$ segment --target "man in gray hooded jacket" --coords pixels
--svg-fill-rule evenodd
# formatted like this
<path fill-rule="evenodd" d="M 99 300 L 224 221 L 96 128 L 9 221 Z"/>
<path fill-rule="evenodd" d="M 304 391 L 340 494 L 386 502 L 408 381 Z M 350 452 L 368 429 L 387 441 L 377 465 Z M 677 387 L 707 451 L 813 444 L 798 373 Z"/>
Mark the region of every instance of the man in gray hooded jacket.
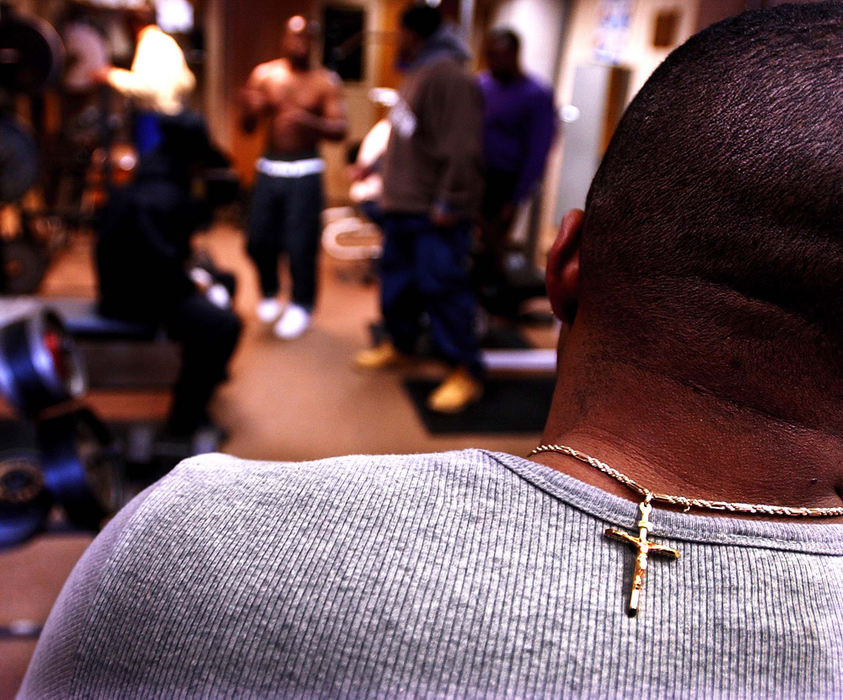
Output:
<path fill-rule="evenodd" d="M 471 222 L 477 211 L 482 193 L 482 145 L 483 123 L 482 96 L 464 65 L 469 53 L 448 25 L 443 25 L 439 11 L 426 5 L 412 5 L 402 14 L 399 62 L 407 70 L 398 102 L 390 113 L 392 132 L 384 159 L 384 189 L 381 203 L 385 212 L 385 241 L 381 274 L 381 306 L 390 340 L 355 357 L 357 366 L 376 370 L 402 361 L 402 355 L 412 353 L 419 334 L 419 317 L 426 311 L 435 348 L 453 370 L 428 399 L 428 407 L 439 412 L 458 412 L 480 397 L 482 369 L 474 326 L 475 302 L 469 281 L 467 261 L 471 242 Z"/>

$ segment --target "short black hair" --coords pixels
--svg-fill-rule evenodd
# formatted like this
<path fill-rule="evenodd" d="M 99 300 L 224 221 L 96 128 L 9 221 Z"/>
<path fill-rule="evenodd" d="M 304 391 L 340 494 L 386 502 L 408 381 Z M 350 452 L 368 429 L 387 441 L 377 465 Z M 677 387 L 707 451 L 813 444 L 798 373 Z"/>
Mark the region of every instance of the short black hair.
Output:
<path fill-rule="evenodd" d="M 438 9 L 430 6 L 424 3 L 413 3 L 405 9 L 401 16 L 400 25 L 423 39 L 427 39 L 434 35 L 440 27 L 442 23 L 442 16 Z"/>
<path fill-rule="evenodd" d="M 624 113 L 587 196 L 581 251 L 582 286 L 580 308 L 600 328 L 601 342 L 626 355 L 663 354 L 689 347 L 686 337 L 727 339 L 737 354 L 746 349 L 750 358 L 797 357 L 807 349 L 843 378 L 843 2 L 823 2 L 748 12 L 705 29 L 674 51 L 652 75 Z"/>
<path fill-rule="evenodd" d="M 517 33 L 512 30 L 513 29 L 502 27 L 504 28 L 496 28 L 491 31 L 488 36 L 487 42 L 490 43 L 494 41 L 504 41 L 508 43 L 511 51 L 516 54 L 520 51 L 521 41 Z"/>

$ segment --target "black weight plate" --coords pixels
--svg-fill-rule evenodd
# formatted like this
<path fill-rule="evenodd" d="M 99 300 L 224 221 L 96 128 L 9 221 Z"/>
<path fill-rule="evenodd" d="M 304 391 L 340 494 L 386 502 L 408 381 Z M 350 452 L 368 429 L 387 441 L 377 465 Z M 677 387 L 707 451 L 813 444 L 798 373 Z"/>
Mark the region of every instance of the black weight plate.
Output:
<path fill-rule="evenodd" d="M 60 40 L 54 29 L 47 23 L 39 19 L 14 15 L 4 18 L 0 24 L 0 87 L 11 93 L 22 93 L 35 94 L 41 91 L 59 75 L 63 58 L 63 51 Z"/>
<path fill-rule="evenodd" d="M 42 246 L 34 240 L 23 238 L 17 238 L 9 241 L 0 242 L 0 262 L 2 262 L 2 272 L 0 272 L 0 280 L 3 280 L 3 293 L 11 295 L 27 295 L 35 293 L 38 289 L 44 277 L 49 261 L 48 257 Z"/>
<path fill-rule="evenodd" d="M 0 549 L 22 543 L 43 528 L 51 503 L 48 493 L 45 489 L 39 466 L 30 455 L 10 456 L 6 453 L 0 461 Z"/>

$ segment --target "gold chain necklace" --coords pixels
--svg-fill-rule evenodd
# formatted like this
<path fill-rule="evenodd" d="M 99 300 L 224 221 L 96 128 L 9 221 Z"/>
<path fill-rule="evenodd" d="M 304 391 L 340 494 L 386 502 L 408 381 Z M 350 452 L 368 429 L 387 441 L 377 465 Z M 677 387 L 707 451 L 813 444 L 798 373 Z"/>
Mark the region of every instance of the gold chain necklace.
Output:
<path fill-rule="evenodd" d="M 670 495 L 650 491 L 629 477 L 594 457 L 562 444 L 542 444 L 533 449 L 527 456 L 545 453 L 558 453 L 572 457 L 602 472 L 639 494 L 643 499 L 639 505 L 640 518 L 637 524 L 638 536 L 610 527 L 603 532 L 605 536 L 631 544 L 637 551 L 627 615 L 633 617 L 637 614 L 647 568 L 649 554 L 658 554 L 675 560 L 680 556 L 677 550 L 648 541 L 648 535 L 652 525 L 648 520 L 654 502 L 665 503 L 683 508 L 686 512 L 693 508 L 712 511 L 797 517 L 828 517 L 843 516 L 843 507 L 794 507 L 709 500 Z"/>

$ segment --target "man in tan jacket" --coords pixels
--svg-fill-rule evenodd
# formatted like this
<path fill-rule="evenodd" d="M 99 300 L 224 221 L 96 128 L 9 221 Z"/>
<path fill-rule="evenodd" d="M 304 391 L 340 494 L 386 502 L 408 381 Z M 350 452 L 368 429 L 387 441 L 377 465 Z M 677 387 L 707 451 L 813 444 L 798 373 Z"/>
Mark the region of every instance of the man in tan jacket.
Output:
<path fill-rule="evenodd" d="M 407 73 L 400 91 L 400 100 L 390 112 L 392 130 L 384 160 L 384 189 L 381 203 L 385 214 L 385 239 L 381 273 L 381 306 L 389 338 L 373 349 L 360 352 L 355 359 L 359 367 L 376 369 L 393 365 L 414 350 L 420 329 L 420 316 L 426 312 L 435 349 L 452 368 L 444 382 L 428 398 L 428 408 L 440 412 L 459 412 L 482 395 L 482 368 L 474 325 L 475 301 L 469 282 L 467 261 L 471 243 L 471 222 L 477 212 L 482 192 L 481 170 L 483 121 L 482 100 L 478 87 L 464 65 L 469 53 L 443 20 L 437 10 L 426 5 L 412 5 L 401 17 L 399 60 Z"/>

